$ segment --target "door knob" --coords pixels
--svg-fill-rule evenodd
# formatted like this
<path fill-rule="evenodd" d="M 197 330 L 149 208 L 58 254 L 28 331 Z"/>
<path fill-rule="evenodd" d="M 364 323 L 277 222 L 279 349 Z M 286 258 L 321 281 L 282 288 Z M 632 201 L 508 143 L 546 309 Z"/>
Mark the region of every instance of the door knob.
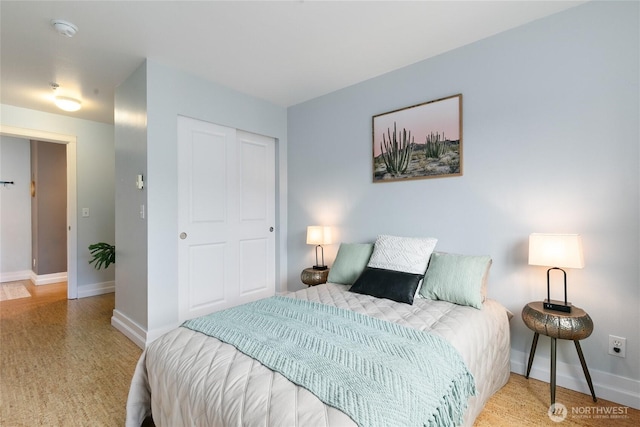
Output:
<path fill-rule="evenodd" d="M 269 230 L 271 232 L 275 231 L 274 230 L 274 227 L 270 227 Z"/>
<path fill-rule="evenodd" d="M 183 232 L 181 232 L 179 236 L 182 240 L 186 239 L 187 235 L 187 233 Z"/>

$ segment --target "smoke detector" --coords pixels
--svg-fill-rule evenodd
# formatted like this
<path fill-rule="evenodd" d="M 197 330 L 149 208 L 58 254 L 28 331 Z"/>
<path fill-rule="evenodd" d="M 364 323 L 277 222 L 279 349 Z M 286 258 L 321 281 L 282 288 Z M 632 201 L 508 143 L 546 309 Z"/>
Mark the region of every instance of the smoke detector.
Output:
<path fill-rule="evenodd" d="M 54 19 L 50 21 L 52 25 L 59 34 L 66 37 L 72 37 L 78 32 L 78 27 L 72 23 L 64 20 Z"/>

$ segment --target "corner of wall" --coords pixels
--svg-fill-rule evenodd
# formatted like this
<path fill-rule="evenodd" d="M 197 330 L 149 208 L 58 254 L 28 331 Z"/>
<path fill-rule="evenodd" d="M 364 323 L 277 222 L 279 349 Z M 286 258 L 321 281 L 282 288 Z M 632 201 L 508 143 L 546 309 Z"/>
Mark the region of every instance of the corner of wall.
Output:
<path fill-rule="evenodd" d="M 593 384 L 596 397 L 617 403 L 640 410 L 640 381 L 623 377 L 599 370 L 589 369 Z M 557 362 L 556 369 L 556 385 L 590 395 L 586 380 L 582 374 L 581 366 L 561 362 Z M 550 359 L 536 355 L 529 377 L 545 382 L 550 382 Z M 526 372 L 526 361 L 529 354 L 511 349 L 511 372 L 524 376 Z"/>

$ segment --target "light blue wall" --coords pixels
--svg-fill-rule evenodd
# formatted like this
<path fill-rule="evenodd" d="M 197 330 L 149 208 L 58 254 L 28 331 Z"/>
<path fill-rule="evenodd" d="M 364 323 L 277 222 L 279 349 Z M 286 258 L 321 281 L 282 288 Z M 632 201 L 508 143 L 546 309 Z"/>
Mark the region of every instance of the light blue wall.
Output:
<path fill-rule="evenodd" d="M 10 277 L 14 273 L 28 272 L 32 271 L 31 262 L 31 231 L 30 160 L 30 144 L 28 140 L 20 138 L 5 136 L 0 136 L 0 181 L 13 181 L 14 185 L 0 185 L 0 276 Z"/>
<path fill-rule="evenodd" d="M 582 270 L 568 270 L 569 300 L 588 311 L 596 324 L 593 335 L 582 343 L 588 364 L 601 384 L 609 380 L 598 372 L 618 375 L 631 381 L 623 385 L 640 397 L 640 361 L 639 186 L 639 4 L 635 2 L 608 3 L 592 2 L 288 109 L 289 206 L 288 277 L 290 290 L 300 289 L 299 271 L 313 263 L 313 249 L 305 244 L 305 226 L 315 224 L 336 226 L 339 242 L 372 242 L 378 234 L 438 237 L 438 250 L 470 254 L 489 254 L 494 258 L 488 293 L 512 311 L 512 359 L 517 371 L 526 361 L 532 334 L 521 321 L 520 311 L 527 302 L 542 299 L 546 292 L 545 268 L 527 266 L 527 236 L 533 232 L 575 232 L 583 235 L 586 266 Z M 460 177 L 372 184 L 371 116 L 451 95 L 463 93 L 464 175 Z M 568 375 L 585 387 L 573 345 L 569 342 L 559 343 L 559 360 L 570 365 Z M 627 359 L 607 355 L 608 334 L 627 337 Z M 548 340 L 541 339 L 538 351 L 540 370 L 549 353 Z M 331 262 L 339 245 L 330 245 L 325 252 Z"/>
<path fill-rule="evenodd" d="M 283 243 L 286 239 L 286 152 L 287 146 L 286 109 L 152 61 L 147 60 L 148 118 L 147 163 L 148 169 L 148 247 L 149 329 L 161 331 L 178 323 L 178 297 L 177 242 L 179 231 L 177 227 L 177 116 L 181 115 L 276 138 L 278 166 L 277 187 L 279 201 L 277 205 L 277 245 L 279 266 L 276 270 L 276 279 L 280 281 L 281 271 L 286 270 L 286 256 Z M 276 286 L 277 291 L 284 287 L 278 282 Z"/>
<path fill-rule="evenodd" d="M 143 341 L 151 341 L 162 333 L 178 325 L 178 265 L 177 146 L 177 117 L 181 115 L 276 138 L 277 142 L 277 194 L 276 221 L 278 261 L 279 265 L 276 270 L 277 290 L 285 289 L 285 283 L 281 282 L 282 272 L 286 271 L 286 189 L 287 185 L 286 162 L 286 109 L 163 65 L 148 59 L 145 64 L 132 75 L 118 92 L 125 101 L 124 108 L 131 106 L 133 115 L 141 118 L 142 122 L 136 124 L 136 135 L 130 135 L 136 147 L 129 147 L 126 140 L 119 141 L 120 133 L 116 131 L 117 169 L 124 172 L 117 177 L 125 183 L 119 184 L 117 196 L 118 236 L 124 233 L 128 235 L 118 239 L 118 253 L 126 253 L 132 259 L 125 268 L 118 260 L 118 275 L 116 307 L 122 322 L 119 326 L 131 327 Z M 125 193 L 134 185 L 136 173 L 145 173 L 145 197 Z M 136 291 L 128 291 L 134 299 L 126 300 L 118 295 L 121 287 L 134 287 Z M 139 207 L 146 199 L 146 219 L 142 222 L 138 215 Z M 119 109 L 121 104 L 116 96 L 116 128 L 119 127 Z M 134 280 L 119 283 L 121 277 L 130 277 Z M 142 236 L 142 242 L 136 240 L 133 236 Z M 121 267 L 128 270 L 120 275 Z M 134 170 L 134 162 L 140 171 Z"/>
<path fill-rule="evenodd" d="M 143 63 L 131 76 L 116 89 L 114 100 L 116 191 L 116 243 L 117 252 L 116 287 L 114 321 L 120 321 L 135 329 L 134 325 L 144 330 L 148 326 L 147 251 L 147 220 L 140 217 L 141 206 L 147 204 L 147 189 L 139 190 L 135 185 L 137 174 L 147 177 L 147 127 L 146 112 L 147 106 L 146 63 Z M 138 330 L 137 335 L 144 334 Z"/>

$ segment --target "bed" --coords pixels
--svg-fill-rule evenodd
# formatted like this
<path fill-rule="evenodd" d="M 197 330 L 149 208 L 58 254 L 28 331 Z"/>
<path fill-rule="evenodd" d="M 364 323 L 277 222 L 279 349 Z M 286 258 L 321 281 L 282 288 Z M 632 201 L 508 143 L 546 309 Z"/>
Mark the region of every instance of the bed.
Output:
<path fill-rule="evenodd" d="M 200 332 L 183 326 L 166 334 L 149 345 L 138 362 L 132 381 L 127 404 L 127 426 L 139 426 L 151 415 L 156 426 L 196 425 L 201 426 L 358 426 L 353 417 L 332 405 L 325 403 L 304 387 L 298 385 L 229 344 Z M 445 299 L 454 299 L 434 287 L 432 277 L 437 277 L 438 266 L 454 267 L 460 272 L 461 257 L 453 259 L 445 253 L 440 256 L 447 261 L 434 262 L 433 247 L 427 251 L 427 261 L 414 269 L 424 272 L 430 257 L 434 275 L 420 276 L 416 287 L 410 286 L 406 293 L 411 303 L 377 296 L 375 280 L 367 280 L 365 286 L 374 281 L 374 288 L 361 293 L 356 289 L 368 272 L 376 273 L 374 246 L 359 246 L 347 256 L 346 244 L 341 246 L 329 278 L 338 281 L 354 282 L 346 284 L 330 282 L 291 293 L 279 298 L 305 301 L 357 313 L 363 317 L 377 319 L 414 330 L 427 332 L 448 342 L 460 357 L 474 381 L 475 395 L 464 399 L 462 424 L 471 426 L 489 398 L 508 381 L 510 369 L 509 312 L 498 302 L 487 298 L 484 289 L 488 268 L 483 257 L 482 279 L 474 282 L 475 303 L 471 304 L 454 303 Z M 383 274 L 384 288 L 389 288 L 388 282 L 406 281 L 406 277 L 399 278 Z M 453 281 L 467 280 L 454 273 Z M 414 277 L 409 281 L 416 282 L 415 273 L 400 271 Z M 360 260 L 352 255 L 361 251 Z M 440 270 L 450 279 L 453 275 Z M 416 260 L 409 260 L 410 265 L 416 264 Z M 420 251 L 422 259 L 426 252 Z"/>

